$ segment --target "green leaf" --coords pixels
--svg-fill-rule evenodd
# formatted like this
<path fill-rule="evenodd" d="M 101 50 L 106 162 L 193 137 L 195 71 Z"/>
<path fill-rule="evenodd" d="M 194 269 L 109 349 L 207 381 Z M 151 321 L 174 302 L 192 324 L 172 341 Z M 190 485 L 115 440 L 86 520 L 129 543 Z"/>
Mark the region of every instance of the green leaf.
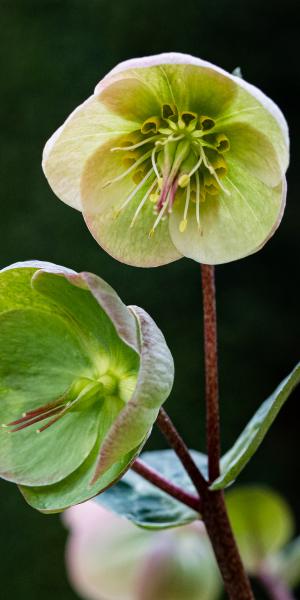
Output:
<path fill-rule="evenodd" d="M 276 555 L 272 557 L 270 562 L 272 569 L 278 576 L 282 580 L 290 587 L 294 588 L 299 585 L 300 581 L 300 535 L 286 546 Z"/>
<path fill-rule="evenodd" d="M 280 495 L 265 487 L 251 486 L 247 486 L 231 490 L 226 496 L 226 502 L 231 522 L 245 566 L 249 572 L 254 573 L 259 569 L 262 562 L 269 556 L 280 549 L 291 537 L 294 527 L 293 516 L 288 505 Z"/>
<path fill-rule="evenodd" d="M 270 397 L 263 403 L 250 421 L 233 446 L 223 457 L 221 463 L 221 475 L 215 480 L 211 486 L 212 490 L 222 489 L 231 484 L 237 477 L 257 450 L 280 410 L 292 392 L 300 381 L 300 362 L 294 369 L 280 384 Z"/>
<path fill-rule="evenodd" d="M 134 472 L 130 470 L 116 485 L 95 498 L 98 503 L 125 517 L 137 525 L 149 529 L 162 529 L 184 525 L 200 518 L 199 514 L 159 489 Z M 161 450 L 159 451 L 145 452 L 140 456 L 144 462 L 177 485 L 183 487 L 185 491 L 195 493 L 194 487 L 175 453 L 171 450 Z M 206 470 L 207 459 L 205 455 L 192 450 L 192 455 L 197 465 L 202 471 Z"/>

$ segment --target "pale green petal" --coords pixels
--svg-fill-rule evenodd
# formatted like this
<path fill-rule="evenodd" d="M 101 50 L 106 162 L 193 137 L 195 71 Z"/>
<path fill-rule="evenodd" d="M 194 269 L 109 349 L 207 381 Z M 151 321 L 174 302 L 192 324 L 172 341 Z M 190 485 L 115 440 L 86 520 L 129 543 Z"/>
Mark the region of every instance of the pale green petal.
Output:
<path fill-rule="evenodd" d="M 122 115 L 132 119 L 135 114 L 143 120 L 153 115 L 160 115 L 162 105 L 166 103 L 176 105 L 179 110 L 189 110 L 214 117 L 223 113 L 228 106 L 230 106 L 236 93 L 236 84 L 233 79 L 213 68 L 207 63 L 203 66 L 196 66 L 188 63 L 184 64 L 170 64 L 162 62 L 157 65 L 143 67 L 140 59 L 136 61 L 136 68 L 125 69 L 107 76 L 96 87 L 95 93 L 99 94 L 102 101 L 111 109 Z"/>
<path fill-rule="evenodd" d="M 224 113 L 226 110 L 226 117 L 241 119 L 241 113 L 243 120 L 253 125 L 256 123 L 262 126 L 262 132 L 272 136 L 275 145 L 278 135 L 284 137 L 283 149 L 286 157 L 289 144 L 289 139 L 287 123 L 279 107 L 267 96 L 258 88 L 241 78 L 227 72 L 223 69 L 205 60 L 183 53 L 171 52 L 124 61 L 120 63 L 113 69 L 108 74 L 96 88 L 96 92 L 100 91 L 103 84 L 112 77 L 121 76 L 128 70 L 138 72 L 145 71 L 150 67 L 163 67 L 167 66 L 172 69 L 181 65 L 185 66 L 187 65 L 209 70 L 231 81 L 236 87 L 236 93 L 232 95 L 232 105 L 224 103 Z M 195 89 L 192 93 L 198 94 L 203 93 L 204 89 Z M 265 130 L 267 124 L 268 131 Z M 183 93 L 180 89 L 179 94 Z M 268 117 L 265 113 L 269 113 Z"/>
<path fill-rule="evenodd" d="M 241 79 L 237 78 L 239 83 L 238 92 L 231 106 L 226 109 L 223 114 L 217 122 L 216 131 L 226 131 L 226 127 L 236 123 L 239 128 L 242 123 L 250 126 L 254 128 L 268 139 L 273 146 L 273 150 L 277 156 L 277 160 L 280 166 L 282 175 L 284 174 L 288 166 L 289 160 L 289 140 L 288 127 L 285 118 L 276 104 L 265 95 L 257 88 Z M 254 145 L 256 140 L 253 140 Z"/>
<path fill-rule="evenodd" d="M 85 283 L 87 287 L 90 291 L 101 307 L 110 318 L 116 330 L 119 337 L 128 345 L 137 352 L 139 352 L 139 333 L 136 321 L 131 311 L 121 300 L 112 287 L 99 277 L 91 273 L 86 273 L 84 272 L 74 278 L 73 276 L 68 277 L 69 281 L 76 284 L 78 280 Z"/>
<path fill-rule="evenodd" d="M 48 141 L 44 149 L 42 166 L 50 185 L 57 196 L 66 203 L 81 211 L 80 190 L 80 180 L 86 161 L 92 153 L 104 143 L 121 135 L 139 128 L 139 124 L 120 117 L 108 110 L 98 97 L 91 96 L 71 114 L 62 126 L 53 135 Z"/>
<path fill-rule="evenodd" d="M 91 453 L 84 463 L 75 471 L 70 475 L 59 483 L 48 486 L 28 487 L 30 486 L 20 486 L 20 490 L 27 502 L 34 508 L 42 512 L 47 513 L 60 512 L 71 506 L 85 501 L 93 497 L 116 482 L 130 466 L 139 451 L 139 447 L 116 463 L 109 469 L 91 486 L 91 482 L 95 469 L 96 462 L 103 436 L 110 422 L 106 421 L 97 441 Z M 113 420 L 115 416 L 112 411 L 111 418 Z"/>
<path fill-rule="evenodd" d="M 139 323 L 141 340 L 140 357 L 141 361 L 136 388 L 130 400 L 114 422 L 102 445 L 98 463 L 94 477 L 94 481 L 104 472 L 122 455 L 129 452 L 143 441 L 148 434 L 157 417 L 159 409 L 169 395 L 172 388 L 174 376 L 174 365 L 173 360 L 162 333 L 148 314 L 139 307 L 131 307 Z"/>
<path fill-rule="evenodd" d="M 118 176 L 124 172 L 124 167 L 122 163 L 122 152 L 111 152 L 111 148 L 120 145 L 120 138 L 114 145 L 111 141 L 94 153 L 87 164 L 81 182 L 82 208 L 84 217 L 88 227 L 94 237 L 104 250 L 119 261 L 136 266 L 151 267 L 169 263 L 182 257 L 170 240 L 167 221 L 161 221 L 153 236 L 148 237 L 157 216 L 153 214 L 153 204 L 147 200 L 138 217 L 133 227 L 130 226 L 135 213 L 149 187 L 147 183 L 137 193 L 126 207 L 116 216 L 118 210 L 132 191 L 137 187 L 133 181 L 131 174 L 114 184 L 105 186 L 108 181 Z"/>
<path fill-rule="evenodd" d="M 23 413 L 54 401 L 65 393 L 76 378 L 88 376 L 93 372 L 89 357 L 73 329 L 58 315 L 49 311 L 27 310 L 12 310 L 2 313 L 0 317 L 0 423 L 7 424 L 22 417 Z M 87 457 L 97 438 L 97 410 L 72 410 L 54 425 L 37 436 L 36 431 L 41 423 L 13 433 L 7 428 L 0 428 L 0 471 L 3 478 L 16 482 L 31 485 L 47 484 L 60 480 L 76 469 Z"/>
<path fill-rule="evenodd" d="M 279 184 L 284 174 L 279 155 L 276 148 L 272 143 L 271 139 L 259 130 L 246 123 L 240 122 L 236 122 L 231 124 L 226 123 L 224 127 L 220 126 L 220 130 L 227 136 L 230 141 L 230 160 L 238 163 L 240 167 L 248 171 L 259 179 L 268 186 L 274 187 Z"/>
<path fill-rule="evenodd" d="M 155 115 L 160 116 L 161 110 L 162 97 L 165 96 L 167 103 L 169 96 L 168 89 L 164 89 L 164 82 L 159 79 L 160 73 L 153 72 L 151 73 L 130 71 L 122 73 L 121 77 L 117 76 L 110 79 L 106 78 L 101 83 L 96 89 L 95 93 L 106 107 L 111 111 L 134 123 L 139 122 L 140 126 L 147 118 Z"/>
<path fill-rule="evenodd" d="M 89 356 L 94 369 L 95 379 L 109 369 L 121 375 L 128 372 L 137 372 L 139 362 L 137 348 L 133 350 L 137 334 L 136 325 L 129 312 L 114 290 L 100 278 L 91 274 L 80 274 L 60 276 L 44 271 L 38 271 L 33 278 L 32 284 L 34 289 L 54 303 L 58 312 L 71 322 Z M 126 331 L 133 348 L 129 348 L 127 340 L 123 343 L 115 326 L 113 318 L 119 318 L 120 327 L 122 322 L 123 316 L 125 316 L 123 327 L 127 324 Z M 101 292 L 104 296 L 109 294 L 108 303 L 111 312 L 107 314 L 101 303 Z M 88 286 L 89 281 L 93 281 L 93 289 L 97 288 L 98 298 L 94 297 L 92 290 L 77 286 L 79 281 L 84 285 Z"/>
<path fill-rule="evenodd" d="M 239 259 L 253 253 L 261 248 L 275 231 L 282 217 L 286 194 L 286 188 L 284 179 L 277 187 L 271 188 L 233 162 L 228 159 L 228 175 L 221 180 L 230 193 L 229 197 L 223 192 L 215 196 L 207 195 L 205 202 L 201 203 L 200 212 L 201 229 L 199 231 L 195 216 L 195 204 L 190 204 L 187 227 L 183 234 L 179 230 L 179 225 L 182 219 L 184 207 L 184 201 L 176 202 L 169 223 L 171 236 L 174 244 L 183 255 L 205 264 L 220 264 Z"/>

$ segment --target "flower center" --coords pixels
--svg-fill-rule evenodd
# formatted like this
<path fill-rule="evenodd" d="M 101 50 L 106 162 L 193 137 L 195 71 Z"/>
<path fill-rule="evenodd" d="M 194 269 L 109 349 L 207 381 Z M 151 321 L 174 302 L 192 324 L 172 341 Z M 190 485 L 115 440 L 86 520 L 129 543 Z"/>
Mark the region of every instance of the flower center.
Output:
<path fill-rule="evenodd" d="M 212 117 L 188 111 L 179 112 L 175 105 L 163 104 L 160 117 L 154 116 L 145 120 L 140 130 L 133 133 L 121 146 L 111 149 L 123 153 L 122 161 L 126 170 L 116 178 L 106 183 L 105 187 L 130 175 L 135 185 L 132 191 L 117 211 L 116 216 L 126 208 L 139 191 L 145 191 L 132 219 L 131 226 L 133 226 L 147 200 L 153 203 L 153 210 L 155 217 L 149 236 L 153 235 L 159 223 L 167 218 L 172 211 L 175 202 L 183 201 L 183 214 L 179 227 L 180 233 L 186 230 L 190 202 L 194 202 L 196 220 L 200 230 L 200 203 L 221 191 L 229 195 L 221 180 L 227 174 L 227 167 L 224 155 L 230 148 L 229 140 L 225 134 L 216 131 L 216 123 Z"/>

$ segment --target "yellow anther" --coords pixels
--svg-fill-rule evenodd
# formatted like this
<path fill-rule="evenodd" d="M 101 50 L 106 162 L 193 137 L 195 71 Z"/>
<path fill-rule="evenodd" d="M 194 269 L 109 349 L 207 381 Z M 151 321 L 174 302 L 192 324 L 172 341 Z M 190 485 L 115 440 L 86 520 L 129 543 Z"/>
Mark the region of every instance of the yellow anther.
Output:
<path fill-rule="evenodd" d="M 158 202 L 159 197 L 159 193 L 155 192 L 151 194 L 150 193 L 149 199 L 151 203 L 156 204 L 157 200 Z"/>
<path fill-rule="evenodd" d="M 183 188 L 187 187 L 188 184 L 190 180 L 190 178 L 188 174 L 183 174 L 179 177 L 178 182 L 179 187 Z"/>
<path fill-rule="evenodd" d="M 179 231 L 182 233 L 186 230 L 187 224 L 187 219 L 183 219 L 180 223 L 179 227 Z"/>
<path fill-rule="evenodd" d="M 153 227 L 149 232 L 149 238 L 152 238 L 154 234 L 155 231 Z"/>

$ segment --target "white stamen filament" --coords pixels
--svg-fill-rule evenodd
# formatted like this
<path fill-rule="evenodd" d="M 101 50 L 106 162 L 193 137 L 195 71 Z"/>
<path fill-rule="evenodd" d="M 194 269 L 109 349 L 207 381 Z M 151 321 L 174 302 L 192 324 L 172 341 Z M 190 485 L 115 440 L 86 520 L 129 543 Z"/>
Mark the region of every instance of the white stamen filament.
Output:
<path fill-rule="evenodd" d="M 184 136 L 184 134 L 180 134 L 182 135 L 174 136 L 176 137 L 170 136 L 165 140 L 163 141 L 158 140 L 156 143 L 157 143 L 157 145 L 165 146 L 167 144 L 171 142 L 173 142 L 181 140 Z"/>
<path fill-rule="evenodd" d="M 116 216 L 118 216 L 121 211 L 126 207 L 136 194 L 143 186 L 145 183 L 149 178 L 153 172 L 153 167 L 151 167 L 151 168 L 137 186 L 135 186 L 131 193 L 129 195 L 124 202 L 117 210 L 116 212 Z"/>
<path fill-rule="evenodd" d="M 151 157 L 152 151 L 153 150 L 149 151 L 143 155 L 132 165 L 124 172 L 115 178 L 105 183 L 102 187 L 102 189 L 108 186 L 121 180 L 128 175 L 133 171 L 141 164 L 146 160 Z"/>
<path fill-rule="evenodd" d="M 181 221 L 179 226 L 179 230 L 182 234 L 185 230 L 187 225 L 187 216 L 189 207 L 190 199 L 190 193 L 191 189 L 190 186 L 190 182 L 189 180 L 186 190 L 186 195 L 184 212 L 182 221 Z"/>
<path fill-rule="evenodd" d="M 203 159 L 203 161 L 205 165 L 211 174 L 212 175 L 214 176 L 219 186 L 224 192 L 227 196 L 230 196 L 231 195 L 230 191 L 225 188 L 217 174 L 215 170 L 211 164 L 208 160 L 203 149 L 201 147 L 201 152 Z"/>
<path fill-rule="evenodd" d="M 152 236 L 154 233 L 157 226 L 161 220 L 168 206 L 169 202 L 170 195 L 168 192 L 168 195 L 164 203 L 163 204 L 161 209 L 156 219 L 152 228 L 149 233 L 149 237 L 153 237 Z"/>
<path fill-rule="evenodd" d="M 189 178 L 191 178 L 194 173 L 196 173 L 199 168 L 201 164 L 203 159 L 201 153 L 199 159 L 193 168 L 188 175 Z"/>
<path fill-rule="evenodd" d="M 161 178 L 161 175 L 158 170 L 158 168 L 155 159 L 155 155 L 158 150 L 157 146 L 155 145 L 152 152 L 151 157 L 151 159 L 154 171 L 158 180 L 162 179 Z"/>
<path fill-rule="evenodd" d="M 195 175 L 196 183 L 196 219 L 198 227 L 199 231 L 200 229 L 200 183 L 199 174 L 197 171 Z"/>
<path fill-rule="evenodd" d="M 157 186 L 157 182 L 155 179 L 152 184 L 142 199 L 134 214 L 133 218 L 131 222 L 130 227 L 134 227 L 133 226 L 142 208 L 146 202 L 155 186 L 156 184 Z"/>
<path fill-rule="evenodd" d="M 121 147 L 117 147 L 111 148 L 111 152 L 124 150 L 125 151 L 129 151 L 134 150 L 144 145 L 153 141 L 158 141 L 158 137 L 156 134 L 155 136 L 151 136 L 150 138 L 145 139 L 140 142 L 133 145 Z"/>

